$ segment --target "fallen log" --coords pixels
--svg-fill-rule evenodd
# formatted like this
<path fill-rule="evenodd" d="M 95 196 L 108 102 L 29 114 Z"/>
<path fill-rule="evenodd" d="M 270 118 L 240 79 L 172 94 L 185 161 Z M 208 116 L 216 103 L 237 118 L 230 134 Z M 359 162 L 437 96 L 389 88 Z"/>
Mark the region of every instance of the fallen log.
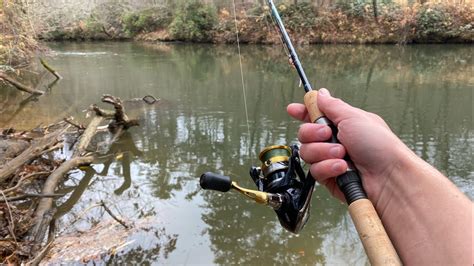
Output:
<path fill-rule="evenodd" d="M 19 155 L 13 159 L 7 162 L 0 170 L 0 183 L 2 183 L 20 167 L 31 160 L 36 158 L 42 154 L 49 148 L 55 146 L 60 140 L 60 136 L 64 133 L 68 126 L 57 130 L 46 135 L 37 141 L 34 142 L 29 148 L 25 150 Z"/>
<path fill-rule="evenodd" d="M 83 165 L 89 165 L 94 161 L 95 157 L 94 153 L 87 155 L 87 148 L 95 135 L 100 124 L 103 120 L 113 118 L 109 125 L 109 131 L 114 134 L 111 143 L 115 142 L 124 130 L 133 125 L 138 125 L 137 121 L 128 118 L 125 113 L 120 99 L 110 95 L 105 95 L 101 98 L 103 102 L 113 104 L 116 112 L 111 115 L 111 111 L 103 110 L 94 105 L 90 108 L 96 112 L 96 114 L 86 128 L 80 138 L 80 140 L 75 149 L 71 158 L 58 167 L 48 178 L 45 183 L 41 194 L 46 195 L 53 194 L 63 177 L 71 170 Z M 53 198 L 41 198 L 33 216 L 33 221 L 34 225 L 30 231 L 29 238 L 33 242 L 30 253 L 35 256 L 40 249 L 46 232 L 45 226 L 50 223 L 54 216 L 50 212 L 55 212 L 53 209 Z M 116 219 L 110 212 L 109 214 Z"/>
<path fill-rule="evenodd" d="M 66 174 L 71 170 L 80 166 L 90 164 L 93 162 L 94 158 L 93 156 L 88 156 L 84 157 L 75 157 L 70 160 L 66 161 L 51 174 L 46 181 L 42 190 L 42 194 L 54 194 L 54 191 L 65 174 Z M 36 243 L 32 249 L 32 254 L 35 254 L 39 245 L 44 238 L 44 234 L 42 234 L 41 229 L 43 224 L 49 224 L 50 221 L 43 221 L 46 219 L 51 219 L 53 216 L 48 215 L 46 218 L 45 214 L 52 208 L 53 198 L 42 198 L 39 203 L 34 214 L 33 219 L 35 226 L 33 227 L 30 235 L 34 236 L 34 242 Z"/>
<path fill-rule="evenodd" d="M 82 156 L 86 150 L 88 146 L 95 134 L 98 126 L 99 126 L 103 119 L 103 117 L 97 116 L 95 116 L 91 121 L 81 136 L 78 145 L 73 154 L 73 157 Z"/>
<path fill-rule="evenodd" d="M 3 140 L 22 141 L 22 145 L 11 147 L 3 145 L 0 139 L 0 157 L 2 157 L 1 150 L 11 149 L 3 159 L 6 163 L 0 165 L 0 181 L 3 197 L 0 201 L 0 210 L 6 206 L 12 201 L 25 201 L 32 206 L 28 211 L 28 218 L 21 222 L 22 229 L 21 233 L 11 233 L 19 223 L 14 223 L 12 219 L 0 220 L 0 227 L 9 228 L 9 232 L 3 229 L 1 238 L 12 244 L 13 250 L 2 253 L 12 257 L 17 262 L 25 262 L 29 259 L 33 259 L 30 263 L 35 264 L 39 263 L 45 255 L 53 240 L 54 224 L 53 220 L 61 217 L 68 206 L 56 207 L 54 203 L 58 197 L 62 197 L 66 194 L 59 189 L 70 171 L 84 165 L 88 165 L 99 160 L 100 146 L 90 145 L 103 126 L 111 133 L 106 139 L 107 153 L 111 158 L 116 158 L 115 154 L 122 149 L 110 151 L 115 143 L 118 149 L 121 145 L 116 142 L 128 128 L 138 124 L 137 120 L 131 119 L 126 115 L 122 102 L 119 98 L 109 95 L 104 95 L 101 101 L 115 106 L 113 111 L 100 109 L 95 105 L 90 109 L 96 113 L 85 128 L 68 119 L 63 122 L 45 127 L 39 131 L 13 133 L 13 130 L 5 130 L 1 136 Z M 50 152 L 62 146 L 66 136 L 76 136 L 81 135 L 72 143 L 73 150 L 70 158 L 64 161 L 53 156 Z M 125 183 L 118 189 L 121 191 L 127 188 L 131 183 L 129 157 L 123 159 L 123 168 L 125 172 Z M 77 189 L 71 197 L 71 201 L 77 201 L 96 171 L 89 175 L 87 174 L 80 183 L 85 185 Z M 101 206 L 118 222 L 125 227 L 132 225 L 122 220 L 102 203 Z M 3 258 L 0 263 L 10 261 Z M 43 185 L 39 190 L 37 185 Z M 31 183 L 31 187 L 26 186 Z"/>
<path fill-rule="evenodd" d="M 23 84 L 11 77 L 10 77 L 4 73 L 0 72 L 0 79 L 1 79 L 12 85 L 18 89 L 19 90 L 29 93 L 33 95 L 40 95 L 44 94 L 44 92 L 36 89 L 33 89 Z"/>
<path fill-rule="evenodd" d="M 42 194 L 53 194 L 60 181 L 62 181 L 64 176 L 71 170 L 83 165 L 88 165 L 92 163 L 94 159 L 94 156 L 81 156 L 89 144 L 95 134 L 96 130 L 103 118 L 95 116 L 84 131 L 79 144 L 73 154 L 72 158 L 66 161 L 53 172 L 47 179 L 42 190 Z M 30 232 L 30 238 L 33 242 L 31 249 L 31 254 L 36 254 L 40 248 L 45 235 L 45 225 L 49 224 L 54 215 L 47 215 L 51 210 L 53 202 L 53 198 L 42 198 L 38 204 L 38 205 L 33 216 L 34 225 Z"/>

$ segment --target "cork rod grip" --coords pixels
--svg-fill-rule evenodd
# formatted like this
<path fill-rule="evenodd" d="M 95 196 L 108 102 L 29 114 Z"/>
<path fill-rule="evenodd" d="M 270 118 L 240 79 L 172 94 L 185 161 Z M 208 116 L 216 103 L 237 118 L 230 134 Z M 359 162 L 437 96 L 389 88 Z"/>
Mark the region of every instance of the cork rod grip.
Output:
<path fill-rule="evenodd" d="M 402 265 L 397 253 L 392 244 L 370 200 L 366 199 L 359 199 L 349 205 L 349 212 L 363 245 L 371 265 Z"/>
<path fill-rule="evenodd" d="M 324 115 L 319 109 L 317 103 L 317 97 L 318 93 L 315 89 L 311 91 L 307 92 L 304 97 L 304 102 L 309 115 L 310 119 L 311 122 L 315 122 L 316 120 Z"/>

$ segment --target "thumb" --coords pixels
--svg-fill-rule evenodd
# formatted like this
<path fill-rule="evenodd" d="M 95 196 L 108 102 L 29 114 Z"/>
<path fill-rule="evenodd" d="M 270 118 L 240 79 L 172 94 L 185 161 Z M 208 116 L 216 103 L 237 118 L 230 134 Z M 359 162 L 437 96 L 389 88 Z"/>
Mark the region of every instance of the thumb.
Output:
<path fill-rule="evenodd" d="M 318 107 L 322 113 L 324 113 L 327 118 L 337 125 L 341 121 L 357 114 L 357 108 L 353 107 L 340 99 L 332 97 L 327 89 L 323 88 L 318 91 L 317 103 Z"/>

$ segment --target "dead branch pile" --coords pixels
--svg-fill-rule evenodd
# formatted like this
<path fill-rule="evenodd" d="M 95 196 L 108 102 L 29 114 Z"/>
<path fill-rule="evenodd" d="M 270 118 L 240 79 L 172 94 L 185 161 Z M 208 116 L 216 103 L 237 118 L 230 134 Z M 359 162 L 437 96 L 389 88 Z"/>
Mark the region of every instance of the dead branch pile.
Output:
<path fill-rule="evenodd" d="M 103 95 L 101 102 L 113 105 L 114 111 L 101 109 L 96 105 L 91 105 L 88 112 L 94 115 L 86 127 L 77 124 L 70 118 L 52 125 L 30 131 L 17 132 L 13 129 L 2 130 L 0 137 L 0 263 L 15 264 L 26 262 L 37 265 L 46 254 L 55 236 L 55 214 L 57 210 L 53 203 L 55 199 L 65 196 L 56 192 L 61 185 L 67 178 L 70 171 L 84 165 L 89 165 L 96 160 L 99 153 L 98 148 L 93 146 L 93 139 L 101 132 L 100 126 L 103 121 L 107 121 L 108 132 L 111 136 L 107 142 L 101 150 L 106 152 L 125 130 L 138 124 L 137 120 L 128 118 L 126 114 L 120 99 L 111 95 Z M 111 213 L 110 215 L 119 223 L 124 223 Z M 108 209 L 103 202 L 104 208 Z"/>
<path fill-rule="evenodd" d="M 28 64 L 29 61 L 34 54 L 34 52 L 40 48 L 38 43 L 35 38 L 35 33 L 33 26 L 32 16 L 28 8 L 28 1 L 6 0 L 2 0 L 0 4 L 0 65 L 8 65 L 17 68 L 22 65 Z"/>

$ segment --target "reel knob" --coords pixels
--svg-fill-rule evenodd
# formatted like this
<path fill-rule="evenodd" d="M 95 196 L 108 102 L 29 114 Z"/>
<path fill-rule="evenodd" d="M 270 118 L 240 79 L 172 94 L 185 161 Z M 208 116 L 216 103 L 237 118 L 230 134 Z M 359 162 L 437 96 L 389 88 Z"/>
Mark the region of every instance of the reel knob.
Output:
<path fill-rule="evenodd" d="M 215 173 L 209 172 L 205 172 L 207 173 L 202 174 L 200 178 L 200 184 L 201 188 L 208 190 L 214 190 L 224 192 L 226 192 L 230 190 L 232 186 L 232 181 L 229 176 L 220 175 Z"/>

